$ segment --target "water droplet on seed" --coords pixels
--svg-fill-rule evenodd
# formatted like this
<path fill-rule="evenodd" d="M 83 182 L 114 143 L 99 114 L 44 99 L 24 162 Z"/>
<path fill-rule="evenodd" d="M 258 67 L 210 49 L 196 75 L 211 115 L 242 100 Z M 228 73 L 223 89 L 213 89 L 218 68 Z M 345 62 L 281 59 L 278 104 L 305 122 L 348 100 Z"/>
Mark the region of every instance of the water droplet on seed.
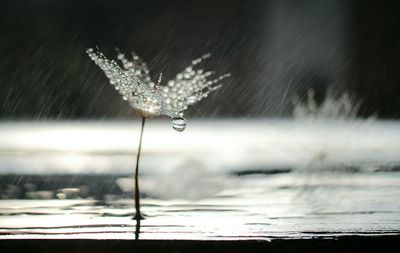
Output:
<path fill-rule="evenodd" d="M 172 126 L 175 131 L 181 132 L 185 130 L 186 126 L 186 120 L 182 117 L 174 117 L 172 120 Z"/>
<path fill-rule="evenodd" d="M 190 104 L 194 104 L 196 101 L 196 97 L 194 96 L 189 96 L 187 99 L 187 103 Z"/>

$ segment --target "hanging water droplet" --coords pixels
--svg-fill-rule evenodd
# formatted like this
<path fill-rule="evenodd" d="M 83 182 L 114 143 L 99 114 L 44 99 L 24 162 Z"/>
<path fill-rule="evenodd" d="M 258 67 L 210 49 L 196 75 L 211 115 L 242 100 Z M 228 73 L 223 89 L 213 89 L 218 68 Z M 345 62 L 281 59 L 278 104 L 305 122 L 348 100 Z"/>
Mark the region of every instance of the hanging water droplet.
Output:
<path fill-rule="evenodd" d="M 175 131 L 181 132 L 185 130 L 186 126 L 186 120 L 182 117 L 174 117 L 172 120 L 172 126 Z"/>

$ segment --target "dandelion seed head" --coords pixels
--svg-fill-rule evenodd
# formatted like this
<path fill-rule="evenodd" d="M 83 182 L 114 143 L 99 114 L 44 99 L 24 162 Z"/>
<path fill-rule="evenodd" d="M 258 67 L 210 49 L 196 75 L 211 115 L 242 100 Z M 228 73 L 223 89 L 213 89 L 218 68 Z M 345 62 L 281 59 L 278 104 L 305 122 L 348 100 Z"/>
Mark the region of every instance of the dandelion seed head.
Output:
<path fill-rule="evenodd" d="M 157 82 L 153 82 L 146 63 L 141 60 L 137 54 L 133 52 L 131 59 L 127 59 L 124 54 L 117 50 L 117 58 L 121 63 L 122 68 L 113 60 L 108 60 L 101 51 L 90 48 L 86 52 L 95 63 L 104 73 L 114 87 L 120 94 L 124 100 L 128 101 L 131 107 L 140 112 L 142 116 L 147 117 L 165 115 L 172 118 L 183 117 L 183 112 L 187 109 L 189 105 L 193 105 L 209 95 L 209 93 L 216 90 L 221 87 L 220 82 L 231 75 L 227 74 L 211 79 L 207 79 L 216 73 L 209 71 L 205 73 L 203 69 L 194 70 L 195 66 L 204 60 L 210 57 L 210 53 L 192 61 L 192 63 L 181 72 L 176 75 L 175 79 L 169 81 L 163 86 L 161 85 L 162 77 L 162 73 L 159 77 Z"/>

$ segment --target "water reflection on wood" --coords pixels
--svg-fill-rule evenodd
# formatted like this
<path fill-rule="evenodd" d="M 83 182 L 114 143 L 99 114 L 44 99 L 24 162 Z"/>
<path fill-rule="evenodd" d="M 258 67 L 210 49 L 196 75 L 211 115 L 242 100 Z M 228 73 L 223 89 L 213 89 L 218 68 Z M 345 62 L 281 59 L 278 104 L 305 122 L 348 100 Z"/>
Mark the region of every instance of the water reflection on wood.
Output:
<path fill-rule="evenodd" d="M 141 221 L 140 239 L 200 239 L 204 240 L 245 239 L 304 238 L 349 235 L 395 234 L 400 233 L 400 203 L 398 199 L 400 192 L 400 172 L 378 173 L 332 174 L 327 178 L 321 178 L 318 183 L 303 184 L 307 178 L 296 173 L 242 178 L 236 182 L 234 188 L 224 190 L 213 197 L 196 201 L 180 200 L 164 200 L 147 198 L 143 200 L 143 212 L 147 218 Z M 131 218 L 134 213 L 133 200 L 121 199 L 113 201 L 105 202 L 93 200 L 2 200 L 0 210 L 0 238 L 96 238 L 133 239 L 138 236 L 136 229 L 136 221 Z"/>
<path fill-rule="evenodd" d="M 170 138 L 170 126 L 163 128 L 157 122 L 149 127 L 146 138 L 150 140 L 144 147 L 142 183 L 142 210 L 145 217 L 140 226 L 131 218 L 135 214 L 132 193 L 134 187 L 129 175 L 134 162 L 135 134 L 131 123 L 44 123 L 27 125 L 8 123 L 0 124 L 0 194 L 0 239 L 36 238 L 151 239 L 238 240 L 246 239 L 307 238 L 351 235 L 400 234 L 400 176 L 398 155 L 400 151 L 400 128 L 396 122 L 352 123 L 337 123 L 316 125 L 286 121 L 257 121 L 251 122 L 226 121 L 222 122 L 193 123 L 191 130 Z"/>

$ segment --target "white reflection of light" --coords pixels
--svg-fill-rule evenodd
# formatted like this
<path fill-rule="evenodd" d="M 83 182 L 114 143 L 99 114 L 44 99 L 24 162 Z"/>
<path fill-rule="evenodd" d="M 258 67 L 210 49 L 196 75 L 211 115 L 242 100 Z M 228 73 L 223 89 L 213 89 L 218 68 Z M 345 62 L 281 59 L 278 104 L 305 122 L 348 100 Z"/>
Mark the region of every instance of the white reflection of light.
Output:
<path fill-rule="evenodd" d="M 77 154 L 64 154 L 66 155 L 62 155 L 58 160 L 59 163 L 62 164 L 67 169 L 72 172 L 82 172 L 82 169 L 90 165 L 91 164 L 87 163 L 91 161 L 85 156 Z"/>
<path fill-rule="evenodd" d="M 322 152 L 327 162 L 366 163 L 382 162 L 393 163 L 399 162 L 400 143 L 396 140 L 400 139 L 400 126 L 398 122 L 387 122 L 379 121 L 368 124 L 357 122 L 320 122 L 316 124 L 286 120 L 215 120 L 209 121 L 189 120 L 187 129 L 182 133 L 175 133 L 168 120 L 151 120 L 145 127 L 141 165 L 146 173 L 155 173 L 173 172 L 175 168 L 191 160 L 199 160 L 207 169 L 220 171 L 234 169 L 282 166 L 292 167 L 307 164 Z M 47 173 L 55 170 L 81 173 L 86 172 L 119 172 L 130 173 L 134 164 L 140 128 L 140 121 L 130 122 L 82 122 L 0 123 L 0 172 L 28 170 L 35 173 L 39 171 Z"/>

